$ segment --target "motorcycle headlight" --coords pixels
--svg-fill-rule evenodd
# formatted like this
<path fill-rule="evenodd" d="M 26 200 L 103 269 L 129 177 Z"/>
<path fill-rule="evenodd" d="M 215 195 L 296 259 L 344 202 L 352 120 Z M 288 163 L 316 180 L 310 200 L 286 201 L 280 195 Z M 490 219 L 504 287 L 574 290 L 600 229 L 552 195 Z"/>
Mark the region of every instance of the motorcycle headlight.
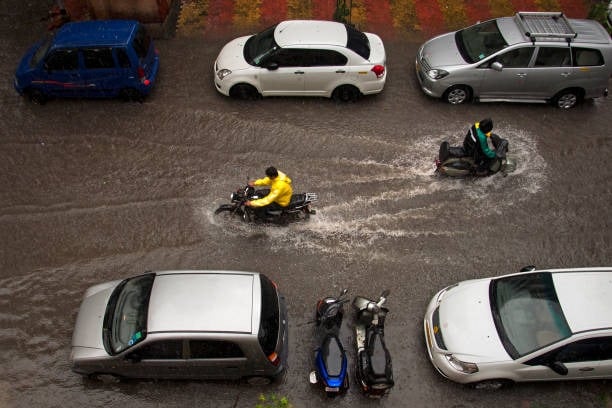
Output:
<path fill-rule="evenodd" d="M 475 363 L 467 362 L 462 361 L 458 359 L 451 354 L 446 354 L 445 357 L 448 361 L 451 366 L 456 370 L 468 374 L 472 374 L 478 372 L 478 368 Z"/>
<path fill-rule="evenodd" d="M 232 71 L 227 69 L 222 69 L 218 71 L 216 73 L 219 79 L 222 80 L 228 75 L 232 73 Z"/>
<path fill-rule="evenodd" d="M 446 71 L 441 69 L 432 69 L 428 71 L 427 74 L 431 79 L 440 79 L 446 77 L 450 73 Z"/>

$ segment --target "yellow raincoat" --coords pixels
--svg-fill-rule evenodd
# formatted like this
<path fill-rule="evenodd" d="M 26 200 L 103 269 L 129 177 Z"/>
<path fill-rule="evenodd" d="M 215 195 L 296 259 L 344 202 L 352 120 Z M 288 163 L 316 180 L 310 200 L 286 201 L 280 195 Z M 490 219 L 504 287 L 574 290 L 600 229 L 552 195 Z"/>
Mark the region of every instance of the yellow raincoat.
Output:
<path fill-rule="evenodd" d="M 292 193 L 291 180 L 285 173 L 278 171 L 278 176 L 273 179 L 266 176 L 265 178 L 255 180 L 253 184 L 256 186 L 270 186 L 270 193 L 264 197 L 250 202 L 252 207 L 261 207 L 266 206 L 274 202 L 283 207 L 288 206 L 291 200 Z"/>

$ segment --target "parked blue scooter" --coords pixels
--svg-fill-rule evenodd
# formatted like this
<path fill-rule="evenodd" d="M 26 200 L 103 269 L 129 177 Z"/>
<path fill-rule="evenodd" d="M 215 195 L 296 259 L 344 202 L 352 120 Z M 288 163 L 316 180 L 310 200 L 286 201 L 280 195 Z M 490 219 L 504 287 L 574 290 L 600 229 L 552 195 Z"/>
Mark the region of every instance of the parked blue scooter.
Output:
<path fill-rule="evenodd" d="M 316 329 L 317 347 L 315 351 L 315 370 L 311 371 L 309 378 L 311 384 L 315 384 L 319 383 L 323 386 L 327 396 L 332 397 L 345 392 L 349 386 L 347 371 L 348 364 L 345 350 L 339 338 L 339 333 L 343 318 L 343 304 L 349 301 L 345 297 L 348 290 L 344 289 L 338 297 L 327 297 L 318 301 L 316 308 Z"/>

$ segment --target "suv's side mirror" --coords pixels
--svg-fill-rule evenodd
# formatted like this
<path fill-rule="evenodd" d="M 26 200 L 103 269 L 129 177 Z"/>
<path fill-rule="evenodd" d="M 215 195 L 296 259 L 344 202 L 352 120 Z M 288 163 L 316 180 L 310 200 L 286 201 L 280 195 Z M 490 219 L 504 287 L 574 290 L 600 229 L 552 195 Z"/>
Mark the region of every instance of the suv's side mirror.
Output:
<path fill-rule="evenodd" d="M 503 66 L 500 62 L 496 61 L 490 65 L 490 68 L 496 71 L 502 72 L 501 71 L 503 70 Z"/>
<path fill-rule="evenodd" d="M 564 376 L 568 374 L 568 370 L 567 368 L 562 362 L 558 361 L 554 361 L 548 365 L 548 367 L 558 374 Z"/>
<path fill-rule="evenodd" d="M 267 69 L 272 71 L 273 70 L 277 70 L 279 67 L 278 63 L 274 62 L 272 62 L 266 65 L 266 67 Z"/>

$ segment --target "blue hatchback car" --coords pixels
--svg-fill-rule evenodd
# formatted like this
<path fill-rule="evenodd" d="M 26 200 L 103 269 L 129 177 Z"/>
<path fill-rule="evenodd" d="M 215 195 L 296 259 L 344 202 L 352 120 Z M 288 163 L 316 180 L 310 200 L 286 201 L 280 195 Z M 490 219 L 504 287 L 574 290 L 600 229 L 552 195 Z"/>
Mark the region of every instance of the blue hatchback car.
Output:
<path fill-rule="evenodd" d="M 135 21 L 122 20 L 76 22 L 65 24 L 55 32 L 29 49 L 21 61 L 15 74 L 14 85 L 19 94 L 26 95 L 36 103 L 43 103 L 50 97 L 106 98 L 119 96 L 127 100 L 141 100 L 150 93 L 155 82 L 159 67 L 159 58 L 151 38 L 146 31 L 144 26 Z"/>

